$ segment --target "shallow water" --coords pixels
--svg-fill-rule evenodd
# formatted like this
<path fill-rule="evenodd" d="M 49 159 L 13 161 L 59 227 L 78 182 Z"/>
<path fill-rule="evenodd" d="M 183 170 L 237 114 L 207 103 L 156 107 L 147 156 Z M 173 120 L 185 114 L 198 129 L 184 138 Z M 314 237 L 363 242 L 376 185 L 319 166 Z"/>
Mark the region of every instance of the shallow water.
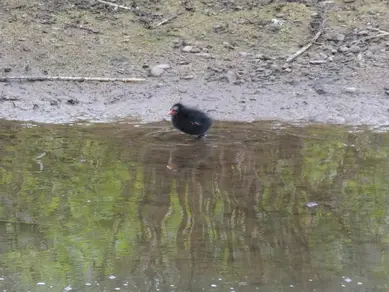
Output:
<path fill-rule="evenodd" d="M 174 131 L 168 123 L 143 125 L 134 123 L 79 125 L 36 125 L 2 121 L 0 125 L 0 290 L 13 291 L 341 291 L 387 291 L 389 274 L 389 219 L 388 212 L 389 134 L 383 131 L 332 126 L 290 126 L 274 123 L 237 124 L 217 123 L 203 142 Z"/>

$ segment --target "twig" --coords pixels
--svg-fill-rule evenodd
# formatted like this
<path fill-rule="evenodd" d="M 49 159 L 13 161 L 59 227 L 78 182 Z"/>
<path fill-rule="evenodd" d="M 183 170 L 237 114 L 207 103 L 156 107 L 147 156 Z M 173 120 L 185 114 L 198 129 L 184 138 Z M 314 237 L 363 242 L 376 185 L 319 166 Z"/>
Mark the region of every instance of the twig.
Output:
<path fill-rule="evenodd" d="M 163 25 L 175 19 L 179 16 L 185 12 L 182 11 L 180 12 L 179 12 L 163 20 L 155 25 L 155 27 L 158 27 Z"/>
<path fill-rule="evenodd" d="M 81 77 L 61 76 L 11 76 L 7 77 L 0 77 L 0 82 L 5 82 L 20 81 L 18 82 L 26 81 L 30 82 L 41 81 L 70 81 L 81 82 L 88 81 L 109 82 L 114 82 L 116 81 L 121 82 L 138 83 L 146 81 L 146 79 L 140 78 L 120 78 L 98 77 Z"/>
<path fill-rule="evenodd" d="M 4 97 L 0 97 L 0 101 L 9 101 L 13 102 L 14 101 L 18 101 L 19 99 L 15 97 L 9 97 L 11 98 Z"/>
<path fill-rule="evenodd" d="M 117 4 L 110 2 L 109 2 L 102 0 L 95 0 L 98 2 L 108 5 L 112 6 L 116 8 L 121 8 L 127 10 L 132 10 L 132 8 L 130 7 L 125 6 Z"/>
<path fill-rule="evenodd" d="M 322 34 L 324 30 L 326 22 L 326 17 L 325 15 L 318 31 L 308 44 L 303 47 L 295 53 L 287 58 L 286 61 L 286 63 L 290 63 L 291 62 L 306 51 L 317 41 Z"/>
<path fill-rule="evenodd" d="M 102 33 L 98 30 L 97 30 L 80 25 L 68 24 L 64 26 L 66 27 L 64 28 L 76 28 L 88 31 L 88 32 L 96 34 L 100 34 Z"/>
<path fill-rule="evenodd" d="M 368 30 L 379 32 L 382 34 L 389 34 L 389 32 L 387 31 L 376 28 L 371 27 L 367 27 Z"/>
<path fill-rule="evenodd" d="M 367 29 L 372 31 L 379 32 L 379 34 L 372 36 L 368 36 L 355 41 L 354 43 L 357 43 L 362 42 L 376 38 L 385 37 L 385 36 L 389 36 L 389 32 L 379 29 L 369 27 Z"/>

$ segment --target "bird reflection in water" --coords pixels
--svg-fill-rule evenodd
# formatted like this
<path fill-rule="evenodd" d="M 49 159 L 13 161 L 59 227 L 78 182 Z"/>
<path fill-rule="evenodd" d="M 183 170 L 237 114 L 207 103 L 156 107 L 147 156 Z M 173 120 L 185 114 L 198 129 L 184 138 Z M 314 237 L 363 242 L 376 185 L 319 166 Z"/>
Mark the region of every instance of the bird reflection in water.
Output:
<path fill-rule="evenodd" d="M 187 144 L 175 145 L 173 149 L 169 151 L 170 153 L 167 165 L 167 169 L 175 173 L 180 172 L 184 172 L 187 170 L 200 168 L 205 166 L 209 164 L 209 159 L 211 156 L 215 147 L 206 143 L 202 140 L 199 140 L 192 144 Z"/>

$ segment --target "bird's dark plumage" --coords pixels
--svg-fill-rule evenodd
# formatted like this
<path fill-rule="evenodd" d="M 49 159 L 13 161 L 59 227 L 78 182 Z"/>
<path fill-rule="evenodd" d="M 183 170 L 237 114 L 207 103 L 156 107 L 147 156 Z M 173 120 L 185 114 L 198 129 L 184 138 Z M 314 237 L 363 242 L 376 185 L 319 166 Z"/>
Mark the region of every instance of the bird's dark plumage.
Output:
<path fill-rule="evenodd" d="M 207 130 L 212 126 L 212 119 L 203 112 L 199 110 L 191 108 L 186 107 L 180 103 L 176 103 L 170 108 L 169 114 L 172 115 L 172 122 L 174 127 L 183 132 L 187 134 L 196 135 L 201 138 L 205 135 Z"/>

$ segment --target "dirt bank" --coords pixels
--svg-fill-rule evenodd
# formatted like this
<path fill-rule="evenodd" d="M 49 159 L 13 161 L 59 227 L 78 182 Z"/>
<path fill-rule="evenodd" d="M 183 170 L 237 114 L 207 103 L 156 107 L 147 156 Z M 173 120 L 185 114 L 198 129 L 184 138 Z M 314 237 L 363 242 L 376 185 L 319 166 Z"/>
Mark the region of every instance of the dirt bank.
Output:
<path fill-rule="evenodd" d="M 0 83 L 0 118 L 54 123 L 81 120 L 105 121 L 133 117 L 148 121 L 156 121 L 166 118 L 166 113 L 171 104 L 179 100 L 206 109 L 217 119 L 247 121 L 260 119 L 358 124 L 389 124 L 389 36 L 386 32 L 389 28 L 389 6 L 383 1 L 346 0 L 342 1 L 252 1 L 248 0 L 188 1 L 115 1 L 130 9 L 118 8 L 95 1 L 66 1 L 66 5 L 55 1 L 39 1 L 5 0 L 0 5 L 0 76 L 90 76 L 113 77 L 143 77 L 147 81 L 142 84 L 87 82 L 16 82 Z M 324 27 L 320 37 L 308 50 L 289 63 L 286 59 L 306 44 Z"/>

